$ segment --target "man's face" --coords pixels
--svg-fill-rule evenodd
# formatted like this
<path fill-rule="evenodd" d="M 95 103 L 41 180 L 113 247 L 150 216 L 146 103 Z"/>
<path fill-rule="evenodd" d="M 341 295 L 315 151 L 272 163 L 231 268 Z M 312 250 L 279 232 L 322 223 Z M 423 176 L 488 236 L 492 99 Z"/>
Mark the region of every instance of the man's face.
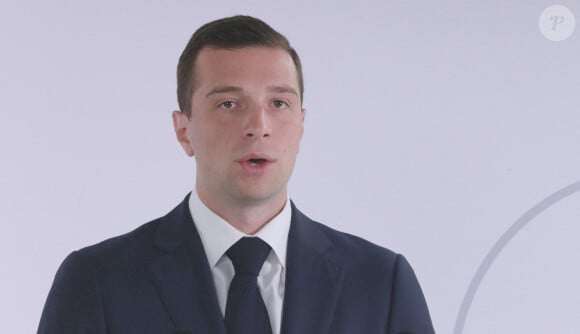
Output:
<path fill-rule="evenodd" d="M 174 123 L 178 138 L 188 155 L 195 156 L 197 168 L 196 182 L 198 191 L 202 197 L 245 203 L 250 205 L 272 200 L 278 202 L 286 197 L 287 183 L 293 170 L 303 132 L 303 124 L 305 112 L 302 108 L 296 68 L 289 54 L 280 48 L 250 47 L 235 49 L 221 49 L 205 47 L 199 54 L 195 66 L 195 88 L 192 98 L 191 115 L 189 119 L 181 112 L 174 113 Z"/>

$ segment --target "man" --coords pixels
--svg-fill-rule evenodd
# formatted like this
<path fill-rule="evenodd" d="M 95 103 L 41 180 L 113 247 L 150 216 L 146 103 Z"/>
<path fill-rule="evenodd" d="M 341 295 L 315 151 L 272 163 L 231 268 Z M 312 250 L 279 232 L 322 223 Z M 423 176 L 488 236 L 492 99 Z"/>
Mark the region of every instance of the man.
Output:
<path fill-rule="evenodd" d="M 236 16 L 207 23 L 195 32 L 180 58 L 178 68 L 178 99 L 181 110 L 172 113 L 176 136 L 186 153 L 196 159 L 196 186 L 183 202 L 165 216 L 144 225 L 132 232 L 74 252 L 64 261 L 57 273 L 40 322 L 38 333 L 229 333 L 334 333 L 434 333 L 425 300 L 413 271 L 402 256 L 353 236 L 335 231 L 306 217 L 288 200 L 287 187 L 299 149 L 306 110 L 302 108 L 303 83 L 300 59 L 284 37 L 260 20 L 245 16 Z"/>

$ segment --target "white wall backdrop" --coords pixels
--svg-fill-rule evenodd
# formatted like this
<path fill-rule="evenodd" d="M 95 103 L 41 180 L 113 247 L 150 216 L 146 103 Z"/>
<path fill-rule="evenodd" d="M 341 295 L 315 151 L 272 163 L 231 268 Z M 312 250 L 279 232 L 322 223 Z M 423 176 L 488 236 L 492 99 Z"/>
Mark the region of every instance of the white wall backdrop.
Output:
<path fill-rule="evenodd" d="M 177 106 L 175 95 L 175 70 L 178 57 L 193 31 L 208 20 L 235 14 L 248 14 L 260 17 L 287 36 L 303 58 L 306 84 L 307 130 L 291 186 L 291 197 L 304 212 L 332 227 L 358 235 L 404 254 L 414 267 L 424 289 L 437 333 L 580 333 L 580 190 L 580 103 L 580 28 L 565 41 L 556 42 L 546 39 L 539 30 L 540 12 L 554 2 L 542 0 L 335 1 L 318 2 L 302 0 L 277 3 L 270 1 L 23 1 L 0 2 L 0 179 L 1 333 L 35 333 L 43 304 L 58 265 L 70 251 L 128 231 L 172 209 L 193 186 L 194 163 L 186 158 L 173 136 L 170 114 Z M 482 276 L 482 261 L 518 218 L 520 224 L 503 248 L 494 248 Z M 480 282 L 467 309 L 462 302 L 479 269 Z M 580 2 L 573 0 L 558 1 L 580 18 Z M 455 327 L 463 309 L 464 328 Z M 536 215 L 522 216 L 536 205 Z M 548 201 L 551 194 L 560 194 L 560 200 Z"/>

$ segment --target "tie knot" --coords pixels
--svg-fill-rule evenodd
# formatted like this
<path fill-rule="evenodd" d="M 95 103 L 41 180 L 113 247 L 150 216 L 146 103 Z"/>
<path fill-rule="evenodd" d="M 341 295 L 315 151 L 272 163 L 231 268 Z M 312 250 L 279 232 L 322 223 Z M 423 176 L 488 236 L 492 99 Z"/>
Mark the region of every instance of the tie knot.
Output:
<path fill-rule="evenodd" d="M 271 249 L 269 245 L 257 237 L 243 237 L 228 249 L 226 253 L 231 260 L 234 266 L 236 275 L 258 276 L 261 268 Z"/>

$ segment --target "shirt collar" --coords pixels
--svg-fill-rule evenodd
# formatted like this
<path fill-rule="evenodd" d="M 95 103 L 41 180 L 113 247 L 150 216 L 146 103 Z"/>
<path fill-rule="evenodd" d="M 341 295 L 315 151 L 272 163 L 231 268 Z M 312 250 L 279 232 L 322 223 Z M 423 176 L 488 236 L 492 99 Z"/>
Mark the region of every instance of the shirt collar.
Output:
<path fill-rule="evenodd" d="M 220 259 L 233 244 L 246 235 L 235 228 L 222 218 L 208 208 L 201 200 L 195 190 L 191 192 L 189 200 L 189 207 L 194 223 L 199 234 L 210 266 L 214 267 Z M 281 212 L 273 218 L 267 223 L 253 236 L 258 237 L 267 243 L 273 250 L 280 264 L 285 268 L 287 244 L 291 218 L 291 210 L 290 201 L 287 200 Z"/>

